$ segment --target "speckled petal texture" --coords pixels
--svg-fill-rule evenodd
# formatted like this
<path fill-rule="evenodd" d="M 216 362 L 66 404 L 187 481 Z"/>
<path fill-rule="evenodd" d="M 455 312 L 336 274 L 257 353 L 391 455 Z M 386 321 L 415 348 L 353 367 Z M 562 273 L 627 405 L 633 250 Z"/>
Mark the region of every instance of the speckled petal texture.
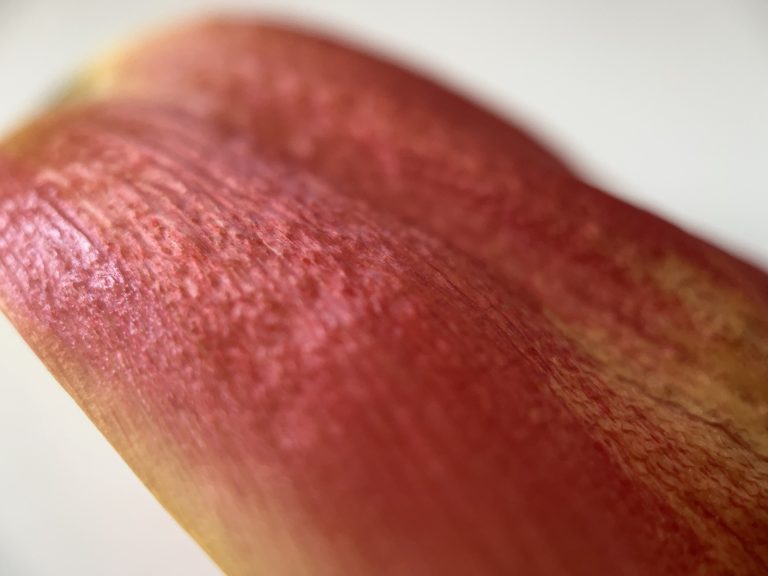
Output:
<path fill-rule="evenodd" d="M 768 573 L 768 279 L 765 274 L 672 226 L 590 187 L 521 131 L 430 81 L 330 40 L 299 31 L 245 21 L 209 21 L 155 37 L 84 76 L 72 98 L 0 145 L 0 299 L 4 310 L 47 365 L 165 506 L 229 574 L 308 575 L 758 575 Z"/>

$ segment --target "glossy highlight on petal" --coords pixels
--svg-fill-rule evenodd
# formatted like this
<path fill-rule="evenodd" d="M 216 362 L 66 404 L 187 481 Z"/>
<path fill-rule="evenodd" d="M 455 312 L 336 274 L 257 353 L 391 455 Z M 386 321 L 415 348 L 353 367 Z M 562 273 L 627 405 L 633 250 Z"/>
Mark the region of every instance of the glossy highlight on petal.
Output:
<path fill-rule="evenodd" d="M 82 80 L 69 100 L 0 145 L 0 303 L 17 328 L 155 495 L 229 574 L 567 575 L 660 574 L 760 574 L 768 570 L 768 279 L 764 273 L 679 230 L 580 181 L 568 168 L 516 127 L 429 80 L 318 34 L 244 20 L 213 20 L 172 31 L 125 52 Z"/>

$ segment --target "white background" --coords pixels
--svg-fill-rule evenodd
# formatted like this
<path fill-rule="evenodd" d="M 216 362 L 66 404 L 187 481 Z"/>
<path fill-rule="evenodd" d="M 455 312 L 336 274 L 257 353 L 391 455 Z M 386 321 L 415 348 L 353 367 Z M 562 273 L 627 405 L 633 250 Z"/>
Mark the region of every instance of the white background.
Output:
<path fill-rule="evenodd" d="M 371 2 L 363 0 L 286 0 L 235 4 L 331 27 L 437 74 L 536 131 L 592 181 L 645 206 L 768 267 L 768 3 L 764 0 L 442 0 Z M 0 576 L 141 576 L 217 574 L 215 568 L 145 490 L 4 320 L 0 320 Z M 171 0 L 0 0 L 0 130 L 6 131 L 34 112 L 79 66 L 101 50 L 143 28 L 171 21 L 179 14 L 220 10 L 224 3 Z"/>

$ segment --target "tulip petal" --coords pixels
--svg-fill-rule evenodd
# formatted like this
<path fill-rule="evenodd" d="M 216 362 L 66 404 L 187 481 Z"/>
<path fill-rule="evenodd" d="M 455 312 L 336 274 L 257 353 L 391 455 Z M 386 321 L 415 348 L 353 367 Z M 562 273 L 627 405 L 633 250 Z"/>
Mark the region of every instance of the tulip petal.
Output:
<path fill-rule="evenodd" d="M 670 225 L 585 184 L 531 138 L 485 110 L 423 78 L 326 38 L 273 25 L 214 20 L 172 32 L 127 52 L 84 78 L 68 102 L 7 140 L 0 150 L 0 302 L 22 334 L 145 483 L 229 574 L 758 574 L 768 568 L 768 284 L 765 274 Z"/>

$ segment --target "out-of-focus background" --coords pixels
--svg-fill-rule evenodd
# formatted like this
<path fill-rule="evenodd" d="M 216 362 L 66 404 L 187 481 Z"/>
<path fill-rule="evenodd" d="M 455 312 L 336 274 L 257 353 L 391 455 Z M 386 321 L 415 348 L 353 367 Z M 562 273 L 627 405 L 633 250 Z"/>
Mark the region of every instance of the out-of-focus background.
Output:
<path fill-rule="evenodd" d="M 0 0 L 0 132 L 9 130 L 42 106 L 77 68 L 104 49 L 147 28 L 169 23 L 184 15 L 236 10 L 319 24 L 432 73 L 532 129 L 592 181 L 768 267 L 768 3 L 764 0 L 491 0 L 421 0 L 378 2 L 362 0 L 284 0 L 280 2 L 234 2 L 166 0 Z M 198 576 L 217 574 L 216 568 L 156 502 L 57 384 L 4 319 L 0 319 L 0 576 L 147 576 L 175 574 Z"/>

